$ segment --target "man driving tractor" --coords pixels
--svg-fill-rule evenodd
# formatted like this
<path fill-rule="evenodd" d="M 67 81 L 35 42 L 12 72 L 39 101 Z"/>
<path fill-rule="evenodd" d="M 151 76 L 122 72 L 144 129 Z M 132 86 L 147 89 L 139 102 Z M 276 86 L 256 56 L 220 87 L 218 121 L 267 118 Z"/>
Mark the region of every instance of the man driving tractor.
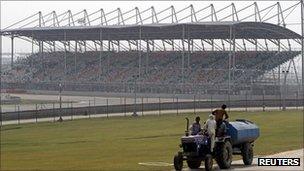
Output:
<path fill-rule="evenodd" d="M 190 128 L 191 134 L 192 135 L 196 135 L 200 133 L 201 131 L 200 118 L 198 115 L 195 119 L 195 121 Z"/>

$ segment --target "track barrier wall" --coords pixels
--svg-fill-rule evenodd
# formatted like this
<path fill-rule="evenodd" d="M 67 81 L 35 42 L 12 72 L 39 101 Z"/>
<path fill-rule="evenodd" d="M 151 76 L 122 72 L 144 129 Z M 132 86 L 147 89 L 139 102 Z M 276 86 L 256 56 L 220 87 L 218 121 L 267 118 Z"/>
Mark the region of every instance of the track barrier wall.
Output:
<path fill-rule="evenodd" d="M 1 121 L 18 120 L 18 124 L 20 120 L 27 119 L 35 119 L 36 121 L 41 118 L 53 118 L 57 118 L 61 116 L 70 116 L 72 120 L 73 116 L 88 116 L 90 119 L 90 115 L 98 114 L 102 114 L 108 116 L 109 114 L 118 113 L 124 114 L 126 117 L 126 113 L 135 112 L 139 115 L 144 115 L 144 111 L 154 111 L 158 112 L 158 115 L 161 115 L 163 110 L 171 110 L 178 115 L 183 112 L 178 110 L 188 109 L 193 110 L 193 113 L 195 113 L 200 109 L 208 109 L 212 110 L 218 108 L 223 104 L 227 104 L 229 108 L 241 108 L 245 111 L 252 107 L 259 108 L 262 110 L 265 110 L 269 107 L 278 107 L 278 109 L 282 109 L 282 101 L 276 99 L 254 100 L 238 100 L 230 101 L 230 105 L 225 101 L 199 101 L 179 102 L 178 98 L 173 102 L 163 102 L 159 101 L 158 103 L 147 103 L 127 104 L 125 103 L 117 105 L 108 105 L 108 104 L 100 106 L 73 107 L 72 103 L 69 107 L 62 108 L 58 108 L 40 109 L 37 107 L 33 110 L 20 111 L 18 106 L 16 111 L 6 112 L 1 113 Z M 303 99 L 285 99 L 285 107 L 303 107 Z"/>

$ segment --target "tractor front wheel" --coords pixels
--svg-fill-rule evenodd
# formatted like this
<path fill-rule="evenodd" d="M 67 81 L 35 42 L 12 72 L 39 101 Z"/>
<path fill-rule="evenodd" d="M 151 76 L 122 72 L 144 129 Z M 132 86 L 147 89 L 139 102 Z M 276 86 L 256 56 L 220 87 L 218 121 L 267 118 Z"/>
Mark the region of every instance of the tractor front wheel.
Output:
<path fill-rule="evenodd" d="M 205 167 L 205 171 L 211 171 L 213 166 L 213 160 L 211 155 L 209 154 L 207 155 L 206 156 L 204 161 Z"/>
<path fill-rule="evenodd" d="M 176 171 L 181 171 L 183 167 L 183 158 L 181 154 L 178 154 L 174 156 L 174 167 Z"/>

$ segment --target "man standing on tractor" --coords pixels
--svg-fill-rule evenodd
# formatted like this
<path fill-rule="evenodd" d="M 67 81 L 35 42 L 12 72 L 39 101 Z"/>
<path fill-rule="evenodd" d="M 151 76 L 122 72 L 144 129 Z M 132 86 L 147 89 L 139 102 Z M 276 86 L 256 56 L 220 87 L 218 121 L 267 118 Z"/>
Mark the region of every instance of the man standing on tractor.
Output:
<path fill-rule="evenodd" d="M 198 115 L 195 119 L 195 121 L 190 128 L 191 134 L 192 135 L 196 135 L 200 132 L 201 132 L 200 118 Z"/>
<path fill-rule="evenodd" d="M 221 126 L 222 126 L 223 122 L 223 120 L 225 120 L 229 118 L 229 117 L 225 109 L 226 109 L 227 106 L 224 103 L 221 108 L 222 109 L 217 109 L 212 112 L 212 113 L 215 117 L 215 119 L 217 127 L 216 134 L 217 136 L 221 136 L 218 131 Z M 225 115 L 225 119 L 224 117 Z"/>

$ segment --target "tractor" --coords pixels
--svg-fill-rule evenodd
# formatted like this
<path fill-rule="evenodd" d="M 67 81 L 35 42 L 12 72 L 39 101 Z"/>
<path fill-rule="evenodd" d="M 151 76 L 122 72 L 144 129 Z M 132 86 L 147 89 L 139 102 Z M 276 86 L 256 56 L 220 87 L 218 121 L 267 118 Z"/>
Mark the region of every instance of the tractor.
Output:
<path fill-rule="evenodd" d="M 238 119 L 232 122 L 223 121 L 223 127 L 217 129 L 223 129 L 221 130 L 216 130 L 222 132 L 220 135 L 215 137 L 215 145 L 212 153 L 211 150 L 211 140 L 206 131 L 202 131 L 199 135 L 189 135 L 189 120 L 190 119 L 186 118 L 186 122 L 187 120 L 185 135 L 181 137 L 181 142 L 180 146 L 181 150 L 174 156 L 174 168 L 178 171 L 182 170 L 184 161 L 186 161 L 189 168 L 193 169 L 197 169 L 201 166 L 201 162 L 204 161 L 205 169 L 207 171 L 212 170 L 213 166 L 213 158 L 216 161 L 220 169 L 226 169 L 230 168 L 232 161 L 232 155 L 241 155 L 245 165 L 251 165 L 253 160 L 253 150 L 254 142 L 259 136 L 259 129 L 257 125 L 250 121 L 243 119 Z"/>

